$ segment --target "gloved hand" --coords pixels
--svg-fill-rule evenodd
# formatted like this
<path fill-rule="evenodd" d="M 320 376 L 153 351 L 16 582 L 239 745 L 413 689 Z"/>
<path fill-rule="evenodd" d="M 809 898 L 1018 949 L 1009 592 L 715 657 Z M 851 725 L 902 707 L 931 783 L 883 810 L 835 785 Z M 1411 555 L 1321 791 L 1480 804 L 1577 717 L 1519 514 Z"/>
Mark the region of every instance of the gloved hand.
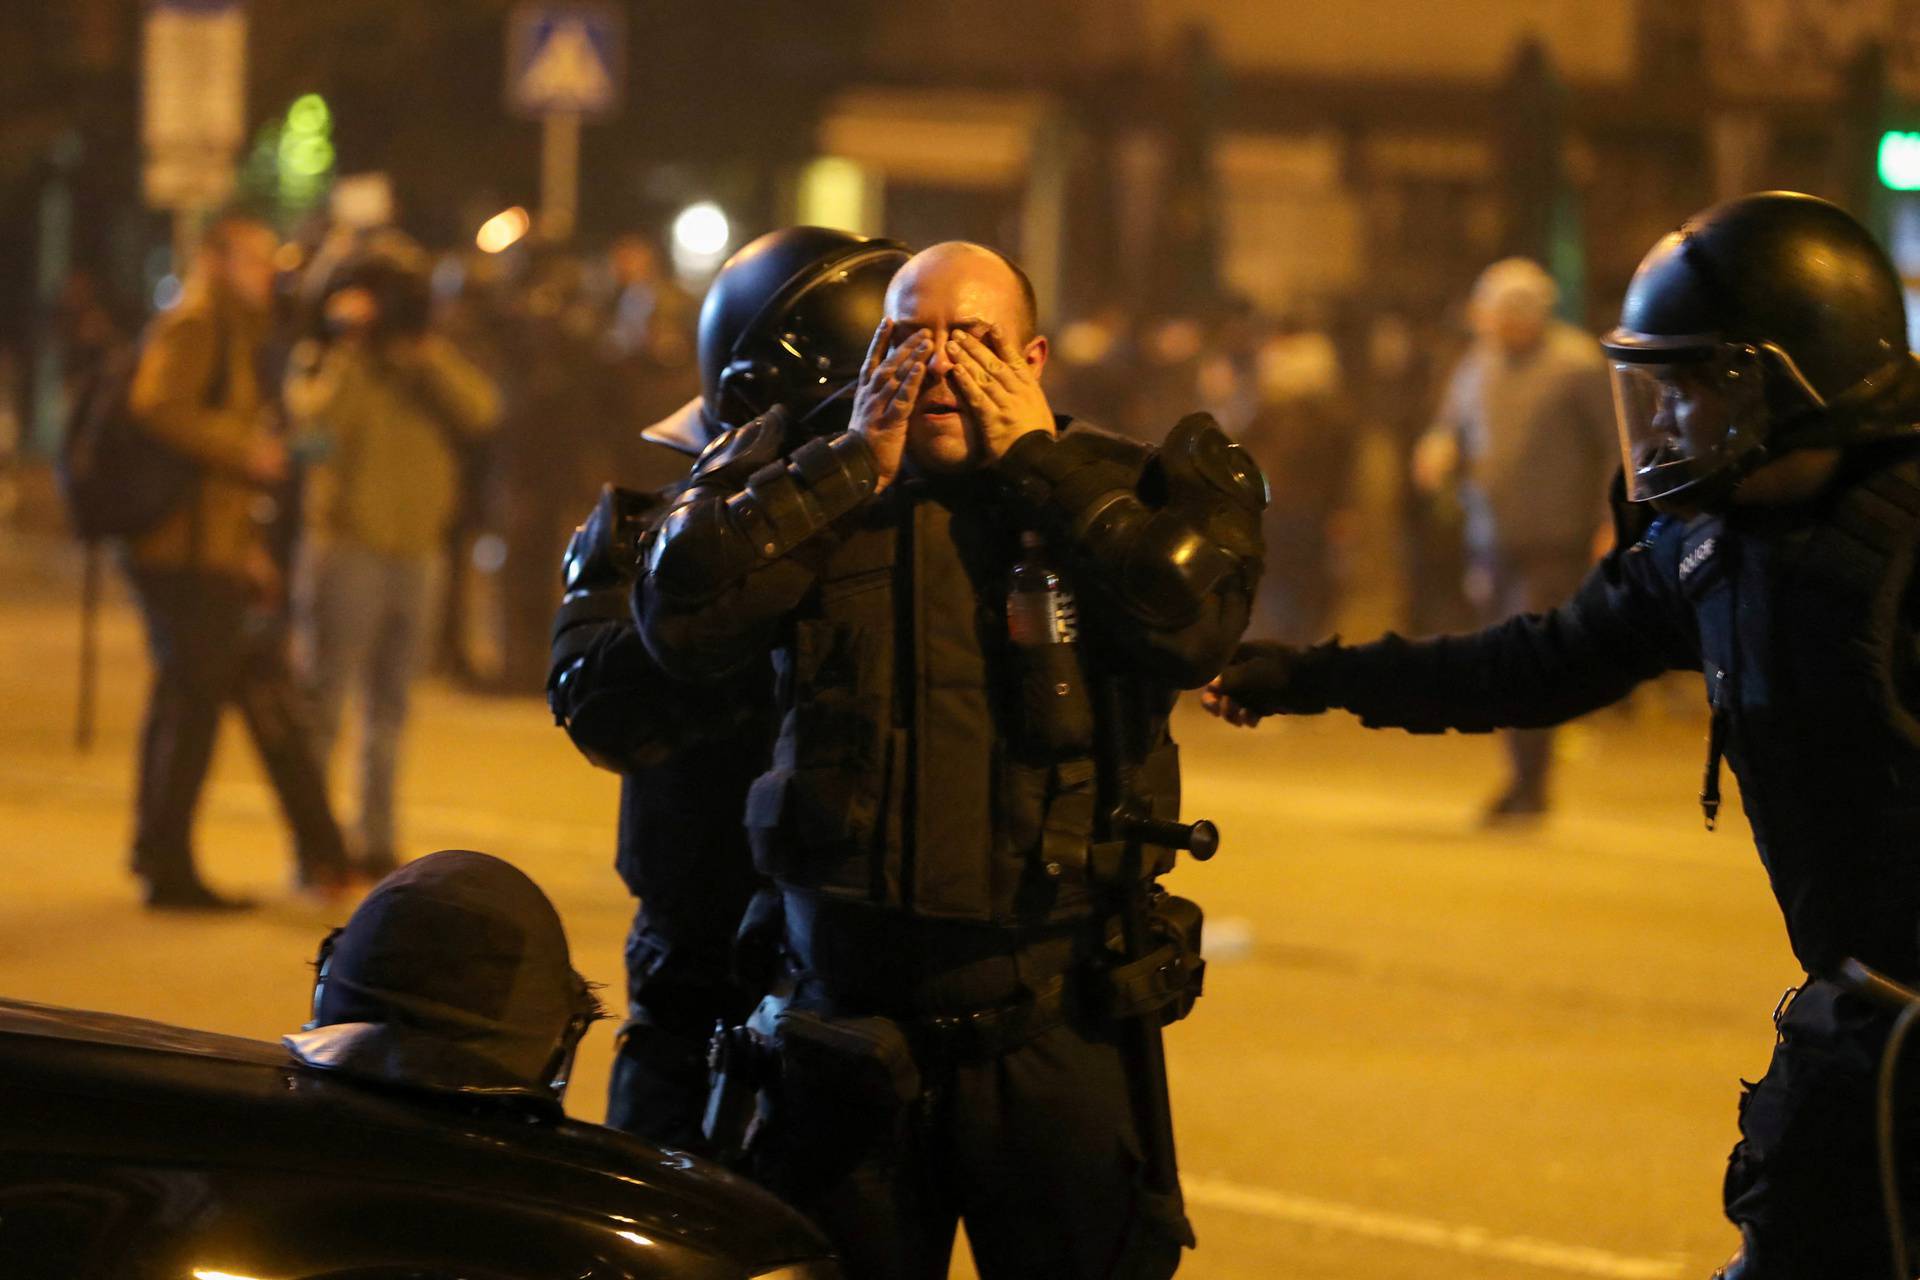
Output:
<path fill-rule="evenodd" d="M 1298 667 L 1307 650 L 1275 642 L 1251 642 L 1240 645 L 1223 671 L 1202 692 L 1202 708 L 1234 725 L 1253 727 L 1263 717 L 1274 714 L 1318 714 L 1327 710 L 1327 703 L 1296 688 Z"/>

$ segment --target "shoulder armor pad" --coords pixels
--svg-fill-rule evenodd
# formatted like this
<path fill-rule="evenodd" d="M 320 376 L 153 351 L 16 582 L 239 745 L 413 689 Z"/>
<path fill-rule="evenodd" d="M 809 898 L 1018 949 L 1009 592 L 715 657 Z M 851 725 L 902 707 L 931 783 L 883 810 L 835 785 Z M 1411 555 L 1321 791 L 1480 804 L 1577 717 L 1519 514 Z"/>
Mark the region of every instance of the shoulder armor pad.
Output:
<path fill-rule="evenodd" d="M 568 593 L 622 584 L 631 580 L 638 571 L 640 541 L 646 526 L 666 505 L 660 495 L 605 485 L 592 512 L 573 534 L 563 558 L 563 586 Z"/>
<path fill-rule="evenodd" d="M 710 497 L 679 503 L 661 519 L 646 552 L 646 570 L 652 584 L 669 597 L 689 601 L 707 600 L 747 574 L 755 565 L 754 549 L 727 520 L 726 503 Z"/>
<path fill-rule="evenodd" d="M 1195 413 L 1182 418 L 1168 434 L 1157 455 L 1157 461 L 1165 476 L 1170 494 L 1197 494 L 1207 489 L 1243 508 L 1255 511 L 1264 510 L 1270 497 L 1266 479 L 1252 456 L 1232 440 L 1208 413 Z"/>
<path fill-rule="evenodd" d="M 1112 432 L 1084 420 L 1074 419 L 1064 424 L 1057 437 L 1057 445 L 1084 461 L 1109 463 L 1138 471 L 1150 460 L 1154 452 L 1151 446 L 1134 439 Z"/>
<path fill-rule="evenodd" d="M 748 477 L 765 466 L 781 459 L 785 452 L 792 419 L 784 406 L 777 407 L 741 426 L 722 433 L 709 443 L 696 462 L 689 481 L 690 485 L 744 485 Z"/>

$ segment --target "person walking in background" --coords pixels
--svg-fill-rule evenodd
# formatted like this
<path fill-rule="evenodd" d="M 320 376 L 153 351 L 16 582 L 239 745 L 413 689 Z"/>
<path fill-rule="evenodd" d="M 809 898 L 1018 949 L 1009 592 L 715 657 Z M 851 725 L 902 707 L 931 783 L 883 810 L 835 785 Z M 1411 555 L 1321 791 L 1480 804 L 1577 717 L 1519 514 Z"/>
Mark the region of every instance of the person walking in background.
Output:
<path fill-rule="evenodd" d="M 454 509 L 462 444 L 491 432 L 500 414 L 494 384 L 441 336 L 427 331 L 429 297 L 425 255 L 398 236 L 385 238 L 342 267 L 323 304 L 330 339 L 298 353 L 286 387 L 287 406 L 314 461 L 296 604 L 309 682 L 318 708 L 321 759 L 331 758 L 349 684 L 358 683 L 364 699 L 357 870 L 377 876 L 396 866 L 395 780 L 410 683 L 423 657 L 444 582 L 442 554 Z"/>
<path fill-rule="evenodd" d="M 1344 392 L 1342 371 L 1336 345 L 1324 328 L 1295 319 L 1269 325 L 1251 335 L 1244 378 L 1249 395 L 1245 422 L 1230 431 L 1254 458 L 1270 481 L 1271 497 L 1262 517 L 1267 567 L 1256 602 L 1254 629 L 1262 636 L 1305 643 L 1321 639 L 1331 630 L 1339 596 L 1334 526 L 1350 491 L 1357 448 L 1357 421 Z"/>
<path fill-rule="evenodd" d="M 1413 460 L 1415 484 L 1431 494 L 1456 481 L 1465 513 L 1469 597 L 1487 623 L 1551 607 L 1568 596 L 1591 564 L 1597 532 L 1610 527 L 1605 494 L 1615 463 L 1611 393 L 1597 341 L 1553 316 L 1558 289 L 1543 268 L 1529 260 L 1511 257 L 1488 266 L 1474 286 L 1468 310 L 1476 341 L 1454 368 L 1436 420 L 1416 448 Z M 1488 824 L 1535 822 L 1547 812 L 1552 749 L 1550 729 L 1510 729 L 1503 732 L 1511 767 L 1510 780 L 1485 813 Z"/>
<path fill-rule="evenodd" d="M 132 866 L 151 909 L 231 911 L 251 904 L 210 890 L 197 874 L 191 847 L 192 819 L 211 764 L 221 708 L 229 702 L 239 705 L 295 837 L 299 889 L 333 897 L 347 886 L 346 857 L 286 658 L 285 634 L 276 617 L 284 585 L 254 511 L 260 497 L 285 482 L 289 451 L 274 430 L 256 365 L 268 322 L 277 238 L 268 225 L 232 214 L 210 225 L 193 262 L 180 304 L 158 318 L 146 339 L 128 394 L 128 412 L 143 429 L 197 465 L 198 475 L 188 497 L 157 526 L 128 542 L 127 567 L 146 625 L 154 672 L 141 743 Z"/>

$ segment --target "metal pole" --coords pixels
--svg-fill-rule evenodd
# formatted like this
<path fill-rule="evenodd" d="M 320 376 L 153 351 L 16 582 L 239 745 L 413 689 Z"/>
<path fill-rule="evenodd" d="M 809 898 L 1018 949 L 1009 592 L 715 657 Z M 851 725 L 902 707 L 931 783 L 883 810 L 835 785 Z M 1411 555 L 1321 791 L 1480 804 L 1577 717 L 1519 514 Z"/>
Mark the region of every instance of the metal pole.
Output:
<path fill-rule="evenodd" d="M 57 451 L 67 409 L 65 382 L 66 362 L 62 331 L 55 319 L 72 266 L 74 211 L 70 159 L 72 152 L 64 138 L 56 147 L 49 175 L 40 193 L 37 222 L 35 292 L 38 321 L 33 347 L 33 360 L 30 445 L 45 456 Z"/>
<path fill-rule="evenodd" d="M 90 751 L 94 738 L 98 659 L 97 631 L 101 584 L 101 549 L 99 541 L 90 539 L 84 547 L 78 693 L 75 734 L 76 748 L 83 753 Z"/>
<path fill-rule="evenodd" d="M 578 203 L 580 116 L 576 113 L 559 112 L 546 115 L 543 119 L 541 214 L 542 229 L 547 239 L 558 244 L 571 239 L 574 231 Z"/>

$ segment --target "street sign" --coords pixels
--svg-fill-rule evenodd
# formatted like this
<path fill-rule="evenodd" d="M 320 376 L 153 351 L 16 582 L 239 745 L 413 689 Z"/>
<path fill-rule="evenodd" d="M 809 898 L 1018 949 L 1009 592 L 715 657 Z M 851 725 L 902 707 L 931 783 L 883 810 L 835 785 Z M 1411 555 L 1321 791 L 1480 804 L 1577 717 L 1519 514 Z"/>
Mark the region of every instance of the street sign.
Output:
<path fill-rule="evenodd" d="M 507 95 L 509 107 L 518 114 L 537 117 L 562 116 L 594 118 L 611 114 L 620 106 L 624 76 L 624 18 L 615 4 L 587 3 L 544 4 L 533 3 L 520 5 L 512 14 L 508 32 Z"/>
<path fill-rule="evenodd" d="M 160 0 L 149 5 L 144 23 L 142 133 L 146 157 L 144 185 L 148 202 L 157 207 L 184 210 L 212 208 L 227 197 L 234 181 L 233 158 L 245 135 L 246 15 L 241 0 Z"/>

